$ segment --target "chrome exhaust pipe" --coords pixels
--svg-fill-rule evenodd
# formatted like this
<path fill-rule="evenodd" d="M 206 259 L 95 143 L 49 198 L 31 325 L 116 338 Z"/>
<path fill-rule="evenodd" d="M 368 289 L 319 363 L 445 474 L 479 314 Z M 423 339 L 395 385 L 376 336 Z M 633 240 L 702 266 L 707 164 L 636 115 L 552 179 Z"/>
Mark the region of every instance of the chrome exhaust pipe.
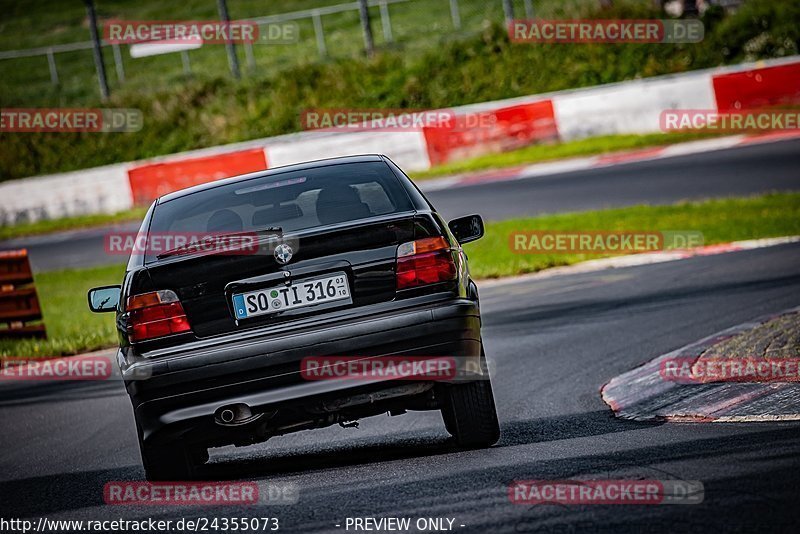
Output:
<path fill-rule="evenodd" d="M 223 406 L 217 409 L 215 415 L 215 419 L 218 424 L 225 426 L 234 426 L 246 424 L 260 418 L 264 414 L 253 414 L 251 409 L 247 404 L 241 403 L 234 404 Z"/>

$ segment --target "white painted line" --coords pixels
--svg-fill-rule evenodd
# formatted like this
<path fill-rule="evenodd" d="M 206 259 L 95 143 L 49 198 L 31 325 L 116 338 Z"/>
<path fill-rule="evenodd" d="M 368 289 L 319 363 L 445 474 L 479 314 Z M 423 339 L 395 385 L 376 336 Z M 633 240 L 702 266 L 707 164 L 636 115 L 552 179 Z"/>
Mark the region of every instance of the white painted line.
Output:
<path fill-rule="evenodd" d="M 415 182 L 421 191 L 426 192 L 440 190 L 458 186 L 463 178 L 461 175 L 457 175 L 444 178 L 440 178 L 427 180 L 423 180 Z"/>
<path fill-rule="evenodd" d="M 590 157 L 578 158 L 567 160 L 563 160 L 545 163 L 527 166 L 523 171 L 523 177 L 532 177 L 566 173 L 591 168 L 596 165 L 597 156 Z"/>
<path fill-rule="evenodd" d="M 676 144 L 665 147 L 664 152 L 656 158 L 680 156 L 726 149 L 734 147 L 740 144 L 746 138 L 745 134 L 711 139 L 706 139 Z"/>

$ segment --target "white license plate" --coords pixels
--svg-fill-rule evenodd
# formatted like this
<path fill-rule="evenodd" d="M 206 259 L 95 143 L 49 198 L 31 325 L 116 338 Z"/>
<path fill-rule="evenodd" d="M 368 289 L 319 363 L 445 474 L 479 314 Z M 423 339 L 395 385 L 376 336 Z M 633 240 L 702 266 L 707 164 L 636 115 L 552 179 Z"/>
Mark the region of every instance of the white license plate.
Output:
<path fill-rule="evenodd" d="M 336 273 L 332 275 L 320 278 L 313 278 L 296 281 L 288 286 L 284 285 L 233 295 L 233 305 L 236 318 L 241 319 L 304 307 L 308 307 L 339 300 L 348 299 L 350 295 L 346 274 L 342 273 Z"/>

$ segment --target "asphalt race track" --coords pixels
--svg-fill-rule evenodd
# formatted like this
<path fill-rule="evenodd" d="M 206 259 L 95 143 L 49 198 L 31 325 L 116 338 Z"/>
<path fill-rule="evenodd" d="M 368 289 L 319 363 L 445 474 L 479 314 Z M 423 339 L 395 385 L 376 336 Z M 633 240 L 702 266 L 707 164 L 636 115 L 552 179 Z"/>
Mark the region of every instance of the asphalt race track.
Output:
<path fill-rule="evenodd" d="M 550 176 L 535 177 L 528 180 L 493 183 L 432 192 L 426 195 L 441 213 L 450 218 L 477 212 L 490 220 L 495 220 L 549 213 L 593 210 L 641 204 L 668 204 L 688 199 L 703 199 L 730 196 L 746 196 L 774 190 L 783 191 L 800 189 L 800 139 L 739 147 L 698 154 L 624 164 Z"/>
<path fill-rule="evenodd" d="M 359 429 L 330 428 L 282 437 L 245 449 L 216 449 L 201 478 L 207 480 L 233 479 L 293 482 L 300 488 L 299 504 L 280 507 L 199 508 L 103 506 L 102 493 L 106 481 L 143 480 L 130 406 L 120 383 L 0 384 L 0 497 L 5 517 L 84 519 L 278 516 L 283 532 L 344 532 L 346 517 L 453 517 L 455 532 L 678 532 L 793 531 L 800 520 L 797 498 L 800 493 L 800 428 L 796 424 L 636 423 L 614 420 L 597 392 L 604 382 L 642 362 L 732 325 L 800 304 L 800 243 L 659 264 L 486 285 L 481 290 L 486 349 L 493 362 L 493 377 L 503 436 L 491 450 L 459 451 L 451 447 L 438 412 L 366 418 Z M 506 490 L 513 480 L 576 478 L 698 480 L 705 486 L 704 502 L 691 505 L 522 506 L 510 503 Z"/>
<path fill-rule="evenodd" d="M 200 480 L 255 480 L 297 484 L 300 502 L 288 506 L 140 507 L 103 505 L 103 489 L 106 482 L 143 480 L 130 403 L 120 382 L 0 383 L 0 477 L 0 502 L 4 518 L 95 520 L 236 517 L 279 517 L 282 532 L 344 532 L 347 517 L 452 518 L 454 531 L 471 532 L 727 532 L 744 531 L 794 532 L 800 519 L 797 501 L 800 491 L 800 426 L 792 423 L 634 423 L 614 419 L 598 393 L 607 380 L 652 358 L 741 322 L 800 305 L 800 243 L 636 267 L 481 284 L 485 347 L 490 359 L 503 436 L 490 450 L 460 451 L 451 444 L 438 412 L 416 412 L 397 417 L 380 416 L 363 420 L 359 429 L 329 428 L 284 436 L 251 447 L 214 449 Z M 442 190 L 428 195 L 448 218 L 476 211 L 491 219 L 558 212 L 800 189 L 800 141 L 795 140 L 565 174 Z M 557 480 L 586 478 L 702 481 L 704 502 L 690 505 L 520 505 L 509 502 L 508 487 L 515 480 Z M 3 247 L 28 246 L 37 270 L 110 263 L 103 251 L 103 228 L 3 243 Z"/>
<path fill-rule="evenodd" d="M 591 210 L 640 204 L 667 204 L 686 199 L 702 199 L 729 196 L 742 196 L 774 191 L 800 190 L 800 140 L 795 139 L 664 159 L 512 181 L 482 184 L 432 191 L 427 195 L 441 213 L 448 218 L 477 213 L 489 220 L 495 220 L 548 213 Z M 0 249 L 28 248 L 34 270 L 41 271 L 125 262 L 126 257 L 105 255 L 103 237 L 110 229 L 96 229 L 66 232 L 47 236 L 24 238 L 0 243 Z M 138 224 L 120 226 L 119 231 L 136 231 Z"/>

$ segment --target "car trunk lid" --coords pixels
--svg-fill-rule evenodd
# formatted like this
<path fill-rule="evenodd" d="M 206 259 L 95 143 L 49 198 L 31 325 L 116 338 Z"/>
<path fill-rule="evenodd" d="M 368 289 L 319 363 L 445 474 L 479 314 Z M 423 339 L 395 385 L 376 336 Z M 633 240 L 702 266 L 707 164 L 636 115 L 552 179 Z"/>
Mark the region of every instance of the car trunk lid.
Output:
<path fill-rule="evenodd" d="M 257 254 L 228 254 L 210 253 L 166 258 L 147 266 L 153 287 L 174 290 L 180 299 L 195 335 L 202 338 L 325 313 L 345 307 L 361 306 L 394 299 L 396 294 L 395 260 L 398 245 L 414 239 L 415 212 L 405 212 L 324 227 L 320 227 L 264 241 Z M 340 274 L 346 277 L 350 298 L 260 315 L 237 320 L 233 302 L 234 295 L 265 289 L 288 287 L 305 280 Z M 292 258 L 284 265 L 274 254 L 278 244 L 288 244 L 292 250 Z"/>

